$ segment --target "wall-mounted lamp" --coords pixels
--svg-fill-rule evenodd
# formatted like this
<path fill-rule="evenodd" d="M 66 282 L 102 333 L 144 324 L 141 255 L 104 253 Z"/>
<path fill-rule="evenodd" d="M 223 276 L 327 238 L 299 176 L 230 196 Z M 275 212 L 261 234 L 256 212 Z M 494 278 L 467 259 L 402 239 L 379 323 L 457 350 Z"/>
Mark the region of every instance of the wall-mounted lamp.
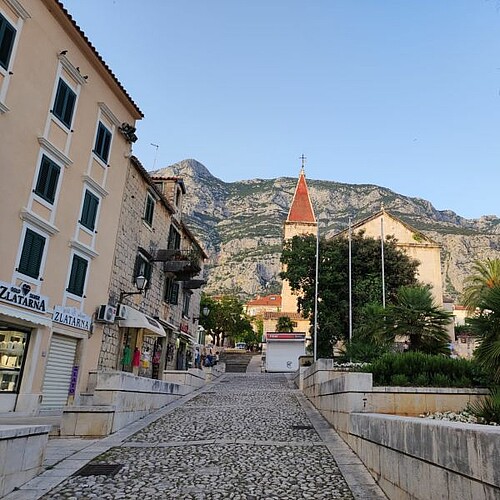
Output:
<path fill-rule="evenodd" d="M 209 315 L 210 311 L 210 310 L 206 305 L 202 310 L 201 312 L 202 316 L 206 317 Z M 196 317 L 193 317 L 192 319 L 193 323 L 194 323 L 202 317 L 200 316 Z"/>
<path fill-rule="evenodd" d="M 137 291 L 130 292 L 126 292 L 122 291 L 120 293 L 119 303 L 121 303 L 125 297 L 132 295 L 142 294 L 144 289 L 145 288 L 147 284 L 147 280 L 145 276 L 141 275 L 138 275 L 135 280 L 135 284 L 137 288 Z"/>

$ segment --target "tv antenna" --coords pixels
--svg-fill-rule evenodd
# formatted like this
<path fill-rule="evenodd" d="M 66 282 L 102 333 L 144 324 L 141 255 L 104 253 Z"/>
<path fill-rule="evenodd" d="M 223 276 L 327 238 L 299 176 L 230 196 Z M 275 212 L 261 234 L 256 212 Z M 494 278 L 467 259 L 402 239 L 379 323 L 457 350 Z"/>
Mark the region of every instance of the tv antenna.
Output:
<path fill-rule="evenodd" d="M 150 145 L 156 148 L 155 153 L 153 166 L 152 170 L 154 171 L 155 169 L 157 158 L 159 146 L 158 144 L 150 143 Z"/>

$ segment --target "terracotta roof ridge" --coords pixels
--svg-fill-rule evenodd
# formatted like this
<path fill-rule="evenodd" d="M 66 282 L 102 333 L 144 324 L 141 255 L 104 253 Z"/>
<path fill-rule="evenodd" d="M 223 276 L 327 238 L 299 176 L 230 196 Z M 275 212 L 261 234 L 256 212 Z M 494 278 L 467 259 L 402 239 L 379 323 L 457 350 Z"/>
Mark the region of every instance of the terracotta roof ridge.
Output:
<path fill-rule="evenodd" d="M 312 205 L 305 177 L 305 173 L 303 169 L 301 169 L 287 219 L 287 222 L 300 222 L 317 223 Z"/>

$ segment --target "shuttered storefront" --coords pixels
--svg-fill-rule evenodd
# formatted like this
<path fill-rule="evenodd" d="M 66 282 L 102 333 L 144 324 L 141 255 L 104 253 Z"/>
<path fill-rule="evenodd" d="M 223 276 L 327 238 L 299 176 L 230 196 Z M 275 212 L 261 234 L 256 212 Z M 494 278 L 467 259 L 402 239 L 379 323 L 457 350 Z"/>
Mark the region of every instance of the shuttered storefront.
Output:
<path fill-rule="evenodd" d="M 77 339 L 54 334 L 51 343 L 47 361 L 46 369 L 42 391 L 43 395 L 43 399 L 41 405 L 41 410 L 60 409 L 66 405 L 74 363 L 77 344 Z"/>

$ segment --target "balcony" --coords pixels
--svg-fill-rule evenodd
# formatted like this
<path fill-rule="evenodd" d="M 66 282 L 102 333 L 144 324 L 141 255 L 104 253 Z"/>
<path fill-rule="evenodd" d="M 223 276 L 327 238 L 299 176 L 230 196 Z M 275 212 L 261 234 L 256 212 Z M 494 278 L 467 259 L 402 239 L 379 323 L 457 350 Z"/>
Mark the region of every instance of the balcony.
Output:
<path fill-rule="evenodd" d="M 197 251 L 190 250 L 162 249 L 158 251 L 154 261 L 163 262 L 163 268 L 164 272 L 175 273 L 177 281 L 187 281 L 200 272 L 202 268 L 202 257 Z"/>

